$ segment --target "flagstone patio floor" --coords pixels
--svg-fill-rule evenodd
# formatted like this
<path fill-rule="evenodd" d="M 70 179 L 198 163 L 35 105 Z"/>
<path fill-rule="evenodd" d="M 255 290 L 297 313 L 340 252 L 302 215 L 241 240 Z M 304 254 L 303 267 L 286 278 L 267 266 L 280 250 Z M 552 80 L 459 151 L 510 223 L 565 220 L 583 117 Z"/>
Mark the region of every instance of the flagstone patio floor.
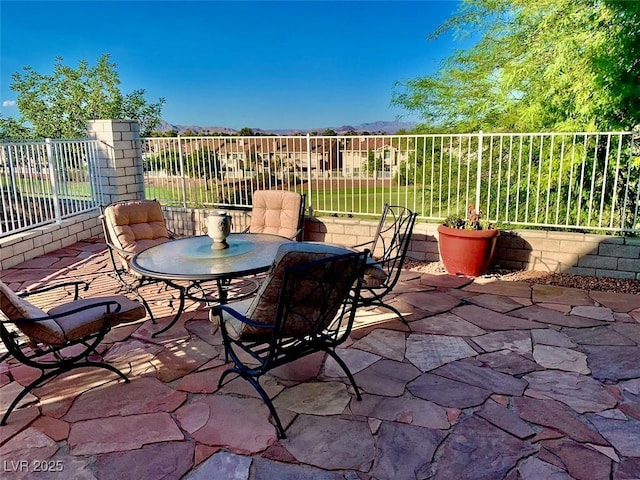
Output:
<path fill-rule="evenodd" d="M 317 354 L 280 368 L 262 380 L 285 425 L 287 438 L 279 441 L 266 406 L 248 383 L 238 378 L 218 389 L 217 382 L 226 367 L 220 334 L 209 322 L 206 308 L 191 303 L 177 324 L 157 339 L 150 336 L 171 318 L 170 292 L 146 286 L 144 292 L 159 320 L 156 326 L 148 320 L 114 328 L 99 353 L 129 376 L 129 385 L 103 369 L 80 369 L 61 376 L 34 391 L 0 430 L 0 478 L 95 479 L 417 479 L 640 479 L 640 296 L 541 285 L 406 272 L 395 290 L 394 305 L 404 313 L 407 325 L 385 311 L 359 311 L 354 331 L 340 352 L 364 394 L 359 402 L 337 365 Z M 91 280 L 90 296 L 118 292 L 103 242 L 94 238 L 0 272 L 1 279 L 15 290 L 72 278 Z M 4 410 L 22 386 L 39 373 L 10 359 L 0 364 L 0 404 Z"/>

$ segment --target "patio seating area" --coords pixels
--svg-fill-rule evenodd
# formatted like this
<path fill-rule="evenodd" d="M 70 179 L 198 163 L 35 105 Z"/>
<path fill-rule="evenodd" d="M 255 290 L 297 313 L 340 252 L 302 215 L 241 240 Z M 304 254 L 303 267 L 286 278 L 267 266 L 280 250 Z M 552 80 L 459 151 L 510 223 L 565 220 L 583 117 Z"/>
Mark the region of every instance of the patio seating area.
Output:
<path fill-rule="evenodd" d="M 363 394 L 359 402 L 342 368 L 319 352 L 269 371 L 260 379 L 279 414 L 287 436 L 280 441 L 266 405 L 249 383 L 237 377 L 218 390 L 220 376 L 227 368 L 220 330 L 210 324 L 208 309 L 191 301 L 175 326 L 153 338 L 152 334 L 172 319 L 176 306 L 162 284 L 141 286 L 158 322 L 144 320 L 115 326 L 99 346 L 100 356 L 131 378 L 128 384 L 103 369 L 75 369 L 30 392 L 0 430 L 0 454 L 3 478 L 92 479 L 303 479 L 546 479 L 640 479 L 640 296 L 496 280 L 427 274 L 405 270 L 386 300 L 403 314 L 404 322 L 386 309 L 359 308 L 351 336 L 338 350 Z M 103 238 L 86 240 L 1 271 L 0 278 L 14 290 L 72 280 L 90 281 L 89 296 L 121 293 Z M 0 363 L 0 414 L 40 372 L 9 358 Z M 30 301 L 47 306 L 62 299 L 46 294 Z"/>

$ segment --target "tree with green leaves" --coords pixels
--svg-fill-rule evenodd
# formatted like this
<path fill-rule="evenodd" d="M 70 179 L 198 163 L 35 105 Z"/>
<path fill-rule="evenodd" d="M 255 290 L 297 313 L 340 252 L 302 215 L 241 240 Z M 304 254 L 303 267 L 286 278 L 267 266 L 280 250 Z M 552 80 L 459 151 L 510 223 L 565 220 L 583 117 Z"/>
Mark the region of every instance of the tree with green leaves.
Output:
<path fill-rule="evenodd" d="M 141 88 L 125 95 L 119 88 L 120 81 L 115 62 L 111 62 L 108 53 L 100 56 L 95 66 L 90 66 L 86 60 L 80 61 L 76 69 L 65 65 L 61 57 L 56 58 L 53 73 L 49 75 L 39 73 L 28 66 L 24 67 L 23 73 L 13 73 L 11 89 L 17 93 L 17 105 L 21 117 L 12 124 L 7 123 L 10 119 L 2 119 L 0 135 L 4 138 L 12 136 L 16 132 L 5 128 L 28 123 L 31 138 L 74 138 L 86 136 L 87 121 L 94 119 L 130 119 L 139 121 L 142 136 L 148 136 L 160 121 L 162 107 L 165 101 L 162 97 L 155 103 L 148 103 L 144 97 L 145 91 Z"/>
<path fill-rule="evenodd" d="M 367 158 L 366 169 L 367 173 L 371 175 L 376 176 L 377 172 L 381 172 L 383 169 L 383 159 L 379 154 L 376 158 L 375 152 L 370 149 L 367 153 Z"/>
<path fill-rule="evenodd" d="M 254 136 L 255 134 L 252 128 L 248 127 L 242 127 L 237 133 L 238 136 Z"/>
<path fill-rule="evenodd" d="M 0 139 L 27 139 L 31 137 L 31 132 L 29 128 L 25 126 L 20 122 L 12 117 L 4 118 L 0 113 Z"/>
<path fill-rule="evenodd" d="M 428 129 L 460 132 L 481 130 L 504 131 L 526 131 L 627 130 L 640 123 L 640 2 L 619 0 L 464 0 L 462 8 L 431 35 L 432 40 L 451 31 L 463 37 L 479 31 L 482 38 L 470 48 L 459 50 L 445 60 L 441 68 L 434 74 L 397 84 L 392 100 L 394 104 L 421 115 Z"/>

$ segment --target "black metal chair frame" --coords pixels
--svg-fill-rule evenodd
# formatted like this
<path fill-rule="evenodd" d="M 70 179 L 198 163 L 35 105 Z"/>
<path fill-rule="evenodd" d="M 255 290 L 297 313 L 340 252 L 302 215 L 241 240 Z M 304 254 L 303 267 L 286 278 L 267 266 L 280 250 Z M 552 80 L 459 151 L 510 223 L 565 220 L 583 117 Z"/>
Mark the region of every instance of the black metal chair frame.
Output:
<path fill-rule="evenodd" d="M 361 400 L 360 391 L 350 370 L 334 349 L 347 339 L 351 331 L 356 310 L 351 300 L 358 297 L 368 251 L 335 256 L 286 268 L 278 302 L 276 317 L 273 324 L 256 323 L 234 310 L 232 305 L 219 305 L 212 308 L 212 316 L 218 315 L 225 348 L 226 361 L 231 359 L 234 365 L 223 373 L 218 384 L 219 389 L 228 375 L 234 372 L 246 380 L 255 388 L 268 408 L 275 422 L 279 438 L 286 438 L 286 434 L 272 401 L 259 382 L 260 377 L 275 368 L 315 352 L 324 351 L 338 363 L 347 376 L 355 392 L 357 400 Z M 309 298 L 324 298 L 324 305 L 312 317 L 304 316 L 308 328 L 304 334 L 288 335 L 284 333 L 290 317 L 303 315 L 296 309 L 307 304 Z M 223 310 L 245 324 L 271 331 L 255 339 L 250 338 L 245 340 L 233 338 L 229 333 L 222 314 Z M 333 310 L 327 300 L 340 287 L 336 286 L 336 278 L 346 278 L 348 286 L 337 295 L 340 306 L 335 319 L 328 319 L 325 312 Z M 302 283 L 315 285 L 309 295 L 303 297 L 296 295 Z M 236 349 L 256 361 L 255 366 L 245 364 Z"/>
<path fill-rule="evenodd" d="M 385 273 L 386 277 L 380 284 L 367 286 L 363 284 L 362 293 L 356 302 L 356 307 L 367 307 L 376 306 L 386 308 L 394 313 L 406 324 L 406 320 L 398 309 L 383 300 L 389 294 L 398 282 L 406 256 L 417 214 L 405 207 L 401 206 L 385 204 L 382 215 L 373 240 L 353 246 L 353 248 L 367 247 L 370 252 L 370 258 L 367 264 L 370 268 L 379 268 Z M 375 252 L 380 250 L 383 252 L 378 257 Z"/>
<path fill-rule="evenodd" d="M 94 367 L 106 369 L 116 374 L 128 384 L 129 378 L 117 368 L 107 363 L 89 360 L 90 355 L 96 353 L 96 348 L 110 330 L 109 317 L 105 316 L 104 322 L 99 330 L 76 340 L 68 341 L 61 345 L 53 345 L 40 342 L 36 344 L 28 339 L 21 340 L 22 335 L 19 331 L 6 327 L 11 324 L 18 325 L 22 320 L 0 320 L 0 336 L 7 349 L 7 354 L 12 356 L 21 363 L 41 370 L 41 375 L 24 388 L 12 402 L 0 422 L 0 426 L 6 425 L 9 416 L 22 399 L 32 390 L 59 375 L 74 369 L 86 367 Z M 55 315 L 49 315 L 45 317 L 24 319 L 23 322 L 28 323 L 55 319 L 98 307 L 105 307 L 108 313 L 117 314 L 122 307 L 116 300 L 99 301 Z M 18 292 L 19 297 L 26 297 L 64 287 L 73 287 L 73 293 L 66 291 L 77 301 L 80 297 L 80 290 L 87 291 L 88 283 L 81 281 L 74 281 L 44 287 L 24 292 Z M 75 345 L 84 345 L 82 352 L 66 356 L 63 350 Z"/>

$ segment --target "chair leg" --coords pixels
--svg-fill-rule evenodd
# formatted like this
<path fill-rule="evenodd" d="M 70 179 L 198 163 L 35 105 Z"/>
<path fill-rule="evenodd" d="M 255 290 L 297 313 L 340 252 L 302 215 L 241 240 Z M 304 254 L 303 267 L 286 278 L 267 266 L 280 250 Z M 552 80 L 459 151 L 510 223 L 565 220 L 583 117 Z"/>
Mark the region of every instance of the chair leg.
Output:
<path fill-rule="evenodd" d="M 143 305 L 152 322 L 152 324 L 156 324 L 156 321 L 152 311 L 148 303 L 144 297 L 136 291 L 131 292 L 136 296 L 136 297 Z"/>
<path fill-rule="evenodd" d="M 345 363 L 337 354 L 334 350 L 330 349 L 324 350 L 338 363 L 345 373 L 354 389 L 356 396 L 357 401 L 363 400 L 362 399 L 359 389 L 352 374 L 349 369 Z"/>
<path fill-rule="evenodd" d="M 178 310 L 175 315 L 173 319 L 164 327 L 151 335 L 153 339 L 154 338 L 168 330 L 178 321 L 184 310 L 185 302 L 185 298 L 187 293 L 185 287 L 180 287 L 180 296 Z"/>
<path fill-rule="evenodd" d="M 279 439 L 285 439 L 286 435 L 278 414 L 270 398 L 257 379 L 247 374 L 243 370 L 236 367 L 233 367 L 226 370 L 223 373 L 218 383 L 218 387 L 222 386 L 223 379 L 230 373 L 236 373 L 242 378 L 248 381 L 260 395 L 263 401 L 269 410 L 273 419 L 276 424 L 276 427 Z"/>
<path fill-rule="evenodd" d="M 246 376 L 245 378 L 254 388 L 260 395 L 263 401 L 268 408 L 276 424 L 279 439 L 285 439 L 286 435 L 283 427 L 281 423 L 280 419 L 272 402 L 266 392 L 259 383 L 258 380 L 250 376 Z"/>
<path fill-rule="evenodd" d="M 0 422 L 0 426 L 5 426 L 10 415 L 15 408 L 23 398 L 35 388 L 58 375 L 82 367 L 92 367 L 103 368 L 115 373 L 123 379 L 128 384 L 130 381 L 127 376 L 118 369 L 110 364 L 90 361 L 86 361 L 84 362 L 70 365 L 55 369 L 43 374 L 24 388 L 16 397 L 12 402 Z"/>

